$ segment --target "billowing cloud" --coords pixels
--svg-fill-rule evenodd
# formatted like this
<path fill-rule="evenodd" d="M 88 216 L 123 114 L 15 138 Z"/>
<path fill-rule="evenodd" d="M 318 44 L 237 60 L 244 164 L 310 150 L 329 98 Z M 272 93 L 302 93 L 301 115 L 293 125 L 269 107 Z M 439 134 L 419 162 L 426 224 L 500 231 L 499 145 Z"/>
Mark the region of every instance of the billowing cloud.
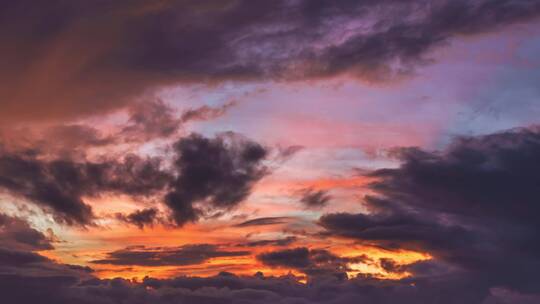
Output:
<path fill-rule="evenodd" d="M 101 113 L 126 106 L 165 86 L 179 83 L 210 82 L 229 80 L 305 79 L 348 74 L 374 81 L 396 78 L 411 72 L 416 65 L 425 63 L 426 54 L 434 47 L 448 42 L 452 37 L 493 31 L 503 26 L 537 17 L 540 11 L 540 4 L 533 0 L 514 1 L 510 0 L 491 1 L 485 0 L 387 1 L 308 1 L 202 1 L 171 0 L 155 3 L 139 0 L 123 2 L 69 2 L 58 0 L 43 2 L 13 0 L 2 3 L 1 30 L 2 44 L 7 46 L 0 51 L 4 64 L 0 73 L 2 109 L 0 116 L 3 123 L 25 120 L 61 119 Z"/>
<path fill-rule="evenodd" d="M 267 149 L 255 142 L 234 133 L 226 133 L 213 138 L 208 138 L 195 134 L 182 138 L 175 143 L 173 151 L 174 163 L 171 167 L 164 168 L 162 162 L 167 156 L 144 158 L 130 153 L 122 159 L 109 159 L 94 161 L 59 158 L 50 160 L 34 153 L 18 153 L 4 152 L 0 154 L 0 189 L 34 203 L 55 215 L 56 220 L 68 224 L 91 224 L 95 216 L 90 205 L 84 202 L 84 198 L 97 197 L 105 193 L 113 193 L 156 198 L 165 203 L 172 213 L 172 220 L 179 225 L 196 221 L 203 215 L 212 210 L 229 211 L 241 202 L 250 194 L 252 186 L 268 172 L 262 162 L 268 154 Z M 156 216 L 152 208 L 145 211 L 125 216 L 120 214 L 118 218 L 141 227 L 145 224 L 151 224 Z"/>
<path fill-rule="evenodd" d="M 133 212 L 126 215 L 121 213 L 116 213 L 116 218 L 122 221 L 136 226 L 142 230 L 145 226 L 152 226 L 158 219 L 159 210 L 155 208 L 144 208 L 146 209 L 137 210 Z"/>
<path fill-rule="evenodd" d="M 280 277 L 266 276 L 260 272 L 252 276 L 239 276 L 229 273 L 223 273 L 205 278 L 199 277 L 181 277 L 166 279 L 145 278 L 141 281 L 132 281 L 119 278 L 113 279 L 100 279 L 93 277 L 91 269 L 74 265 L 59 264 L 30 251 L 17 251 L 16 255 L 12 253 L 5 259 L 4 249 L 0 249 L 0 293 L 4 302 L 21 304 L 42 303 L 113 303 L 119 300 L 135 303 L 247 303 L 366 303 L 395 303 L 397 298 L 403 304 L 430 303 L 450 304 L 457 303 L 476 304 L 487 298 L 490 303 L 527 303 L 515 300 L 534 300 L 535 297 L 499 288 L 491 291 L 477 291 L 478 282 L 468 277 L 456 277 L 431 279 L 413 278 L 400 281 L 387 281 L 364 277 L 352 278 L 345 281 L 343 277 L 314 275 L 308 284 L 301 284 L 296 277 L 289 275 Z M 113 260 L 118 263 L 124 262 L 157 265 L 179 265 L 178 263 L 197 263 L 210 256 L 226 254 L 208 245 L 189 245 L 183 247 L 154 249 L 143 247 L 133 247 L 117 253 Z M 300 255 L 298 267 L 311 266 L 340 265 L 341 259 L 324 250 L 309 250 L 301 248 L 289 251 L 294 255 Z M 285 259 L 271 259 L 275 264 L 278 260 L 290 266 Z M 157 252 L 164 252 L 163 257 Z"/>
<path fill-rule="evenodd" d="M 250 255 L 248 251 L 227 251 L 220 249 L 218 245 L 204 244 L 194 244 L 190 245 L 184 245 L 180 247 L 167 247 L 149 248 L 142 246 L 134 246 L 109 253 L 107 258 L 93 261 L 93 263 L 100 264 L 125 265 L 150 266 L 175 266 L 194 265 L 201 264 L 213 258 L 224 257 L 233 257 Z"/>
<path fill-rule="evenodd" d="M 165 203 L 171 209 L 174 222 L 179 225 L 195 221 L 208 210 L 227 210 L 233 208 L 245 199 L 250 193 L 252 186 L 267 173 L 267 169 L 262 163 L 267 154 L 267 149 L 255 142 L 251 141 L 233 133 L 229 133 L 210 139 L 194 134 L 181 139 L 173 146 L 178 156 L 175 161 L 174 166 L 178 176 L 171 184 L 171 190 L 165 197 Z"/>
<path fill-rule="evenodd" d="M 535 279 L 540 263 L 540 251 L 536 235 L 539 228 L 538 206 L 537 202 L 538 190 L 536 182 L 540 177 L 540 134 L 537 128 L 513 130 L 487 136 L 458 138 L 444 151 L 430 152 L 414 148 L 398 150 L 397 154 L 403 162 L 399 168 L 378 170 L 369 174 L 378 180 L 371 185 L 377 196 L 366 197 L 366 203 L 371 210 L 370 214 L 329 214 L 322 217 L 319 222 L 329 234 L 377 244 L 390 248 L 407 248 L 426 251 L 441 263 L 445 263 L 475 279 L 482 288 L 501 286 L 522 291 L 539 292 L 540 288 Z"/>
<path fill-rule="evenodd" d="M 12 195 L 26 199 L 53 213 L 57 221 L 69 224 L 90 224 L 95 217 L 91 207 L 83 201 L 83 197 L 94 197 L 107 192 L 121 193 L 136 196 L 140 195 L 146 196 L 163 188 L 166 182 L 170 180 L 169 175 L 160 169 L 160 160 L 153 158 L 143 158 L 133 155 L 128 155 L 121 161 L 112 160 L 100 162 L 80 161 L 65 159 L 48 160 L 39 158 L 35 155 L 30 155 L 3 153 L 0 157 L 0 189 L 6 191 Z"/>

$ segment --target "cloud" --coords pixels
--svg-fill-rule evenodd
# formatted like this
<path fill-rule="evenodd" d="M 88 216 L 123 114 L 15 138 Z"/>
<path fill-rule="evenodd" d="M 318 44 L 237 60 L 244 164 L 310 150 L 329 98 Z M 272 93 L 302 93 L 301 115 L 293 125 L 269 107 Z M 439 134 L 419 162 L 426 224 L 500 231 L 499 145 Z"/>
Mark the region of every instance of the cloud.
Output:
<path fill-rule="evenodd" d="M 314 209 L 319 208 L 325 207 L 329 203 L 332 198 L 332 196 L 328 194 L 328 191 L 322 190 L 316 190 L 312 188 L 307 188 L 299 191 L 301 196 L 300 201 L 304 206 L 304 207 L 309 209 L 314 208 Z"/>
<path fill-rule="evenodd" d="M 147 196 L 163 188 L 170 177 L 160 169 L 160 160 L 156 158 L 143 158 L 133 155 L 127 155 L 122 161 L 112 160 L 106 160 L 101 162 L 79 161 L 67 159 L 57 159 L 51 160 L 41 159 L 34 155 L 0 153 L 0 188 L 15 196 L 23 198 L 34 203 L 53 214 L 58 222 L 74 225 L 84 225 L 91 224 L 95 216 L 90 206 L 84 202 L 83 197 L 94 197 L 106 192 L 121 193 L 133 196 Z"/>
<path fill-rule="evenodd" d="M 38 277 L 43 278 L 42 291 L 47 292 L 50 286 L 46 283 L 54 281 L 54 277 L 73 278 L 68 280 L 71 282 L 79 280 L 77 279 L 89 278 L 89 274 L 92 270 L 88 267 L 75 265 L 59 264 L 42 255 L 36 253 L 37 251 L 50 250 L 54 249 L 53 244 L 56 240 L 50 238 L 41 232 L 31 227 L 29 223 L 24 219 L 0 213 L 0 282 L 1 299 L 10 303 L 21 303 L 16 301 L 11 301 L 12 297 L 16 291 L 7 286 L 14 287 L 13 280 L 17 280 L 22 279 L 21 283 L 34 277 Z M 29 287 L 23 284 L 17 287 L 18 291 Z"/>
<path fill-rule="evenodd" d="M 17 152 L 31 151 L 50 156 L 75 157 L 84 158 L 93 148 L 99 152 L 126 144 L 135 146 L 144 144 L 150 141 L 169 139 L 178 137 L 187 122 L 195 120 L 209 120 L 217 118 L 225 114 L 236 103 L 232 102 L 216 107 L 204 106 L 194 109 L 189 109 L 180 114 L 171 106 L 159 99 L 149 99 L 131 104 L 127 109 L 127 121 L 107 129 L 97 127 L 90 122 L 47 124 L 42 124 L 18 126 L 6 126 L 0 129 L 0 140 L 2 149 Z"/>
<path fill-rule="evenodd" d="M 393 273 L 401 273 L 403 272 L 405 267 L 403 265 L 399 265 L 396 261 L 390 258 L 380 258 L 379 260 L 379 264 L 386 272 Z"/>
<path fill-rule="evenodd" d="M 353 262 L 358 261 L 359 258 L 347 258 L 338 256 L 324 249 L 309 249 L 305 247 L 296 247 L 298 248 L 288 249 L 263 253 L 257 256 L 257 259 L 266 265 L 274 267 L 279 267 L 299 270 L 300 271 L 312 277 L 315 276 L 328 276 L 330 275 L 340 279 L 346 279 L 347 275 L 346 271 L 350 270 L 347 264 Z"/>
<path fill-rule="evenodd" d="M 280 239 L 264 240 L 251 241 L 242 244 L 238 244 L 238 246 L 242 247 L 246 246 L 247 247 L 256 247 L 277 246 L 287 246 L 297 241 L 297 237 L 291 236 Z"/>
<path fill-rule="evenodd" d="M 191 121 L 210 120 L 218 118 L 224 115 L 230 108 L 235 106 L 236 102 L 232 101 L 224 104 L 218 107 L 210 107 L 206 105 L 200 107 L 187 110 L 181 115 L 181 121 L 184 123 Z"/>
<path fill-rule="evenodd" d="M 122 137 L 124 141 L 139 141 L 143 142 L 154 139 L 169 137 L 177 133 L 182 123 L 181 119 L 175 115 L 174 110 L 168 105 L 161 100 L 158 99 L 135 103 L 128 109 L 129 113 L 129 117 L 128 124 L 121 130 L 117 136 Z"/>
<path fill-rule="evenodd" d="M 106 193 L 123 194 L 135 197 L 150 197 L 164 203 L 170 212 L 174 223 L 181 226 L 187 222 L 195 222 L 202 216 L 214 211 L 228 211 L 240 203 L 249 195 L 253 185 L 269 172 L 263 162 L 269 152 L 265 147 L 238 134 L 230 132 L 209 139 L 195 133 L 181 138 L 174 144 L 171 155 L 165 155 L 154 157 L 141 157 L 130 153 L 120 159 L 103 157 L 95 161 L 84 159 L 74 159 L 69 156 L 56 157 L 40 155 L 39 151 L 33 152 L 17 153 L 0 150 L 0 189 L 12 195 L 36 204 L 44 210 L 54 215 L 57 222 L 73 225 L 88 225 L 93 223 L 95 216 L 90 205 L 84 202 L 85 198 L 96 197 Z M 153 222 L 156 216 L 155 207 L 128 215 L 119 214 L 118 219 L 141 226 Z M 171 156 L 175 158 L 172 165 L 165 167 L 162 163 Z"/>
<path fill-rule="evenodd" d="M 119 278 L 111 279 L 97 279 L 88 268 L 59 264 L 33 253 L 33 257 L 24 259 L 18 258 L 18 267 L 4 268 L 1 249 L 0 251 L 0 292 L 3 302 L 24 304 L 38 303 L 51 303 L 62 304 L 75 303 L 102 304 L 123 301 L 142 304 L 149 303 L 163 304 L 168 303 L 261 303 L 394 303 L 398 301 L 403 304 L 432 303 L 444 304 L 465 303 L 475 304 L 487 299 L 490 303 L 520 303 L 525 300 L 533 303 L 536 296 L 500 289 L 479 292 L 476 288 L 478 284 L 469 277 L 441 277 L 425 279 L 409 279 L 397 281 L 379 280 L 367 277 L 352 278 L 347 280 L 333 276 L 317 276 L 307 284 L 298 283 L 298 278 L 292 275 L 278 277 L 268 276 L 258 273 L 253 276 L 237 276 L 228 272 L 208 277 L 181 277 L 166 279 L 159 279 L 146 277 L 141 281 L 133 281 Z M 312 260 L 323 264 L 336 258 L 324 251 L 313 254 Z M 193 255 L 187 253 L 188 259 Z"/>
<path fill-rule="evenodd" d="M 210 83 L 222 81 L 279 80 L 283 79 L 302 80 L 348 74 L 368 81 L 381 81 L 398 78 L 412 72 L 416 66 L 427 63 L 425 57 L 434 47 L 443 45 L 456 36 L 478 34 L 493 31 L 513 23 L 526 22 L 538 16 L 540 7 L 537 1 L 440 0 L 435 2 L 416 1 L 359 1 L 351 0 L 329 1 L 276 1 L 255 4 L 251 1 L 209 1 L 199 2 L 180 0 L 165 1 L 155 4 L 140 0 L 124 2 L 68 2 L 56 0 L 39 3 L 29 0 L 17 0 L 2 3 L 2 44 L 7 46 L 0 51 L 5 63 L 0 73 L 2 109 L 0 119 L 4 124 L 32 120 L 70 119 L 102 113 L 128 106 L 151 95 L 161 88 L 181 83 Z"/>
<path fill-rule="evenodd" d="M 339 236 L 377 244 L 390 248 L 408 248 L 427 252 L 440 263 L 449 265 L 453 272 L 477 281 L 476 289 L 501 287 L 523 292 L 540 292 L 540 286 L 534 279 L 540 268 L 540 248 L 535 240 L 540 221 L 537 202 L 538 190 L 536 182 L 540 177 L 540 133 L 538 128 L 534 128 L 518 129 L 485 136 L 457 138 L 445 151 L 430 152 L 414 148 L 401 149 L 396 152 L 402 163 L 398 168 L 376 170 L 368 175 L 377 179 L 370 187 L 376 195 L 366 197 L 365 202 L 371 212 L 367 214 L 338 213 L 325 215 L 319 221 L 329 235 Z"/>
<path fill-rule="evenodd" d="M 54 248 L 49 238 L 39 231 L 33 228 L 25 221 L 19 218 L 6 215 L 7 214 L 0 213 L 0 247 L 19 250 L 31 251 L 40 250 L 49 250 Z"/>
<path fill-rule="evenodd" d="M 0 128 L 0 150 L 7 151 L 14 153 L 26 153 L 29 151 L 33 153 L 59 157 L 76 157 L 83 158 L 91 148 L 103 148 L 118 142 L 114 134 L 105 134 L 98 129 L 88 125 L 75 123 L 68 123 L 66 124 L 58 124 L 50 126 L 26 126 L 4 127 Z"/>
<path fill-rule="evenodd" d="M 245 221 L 241 223 L 235 225 L 235 227 L 244 227 L 255 226 L 272 225 L 286 223 L 292 218 L 289 217 L 264 217 L 260 218 L 257 218 Z"/>
<path fill-rule="evenodd" d="M 235 106 L 236 102 L 229 102 L 217 107 L 213 107 L 206 105 L 197 108 L 193 108 L 186 110 L 181 114 L 177 114 L 171 106 L 159 99 L 148 100 L 135 103 L 128 108 L 129 117 L 127 125 L 119 132 L 115 136 L 127 142 L 145 142 L 151 140 L 163 138 L 169 138 L 178 134 L 179 130 L 187 123 L 191 121 L 206 121 L 215 119 L 224 115 L 231 107 Z"/>
<path fill-rule="evenodd" d="M 142 246 L 135 246 L 112 252 L 107 254 L 107 258 L 93 261 L 92 263 L 99 264 L 126 265 L 151 266 L 178 266 L 202 264 L 212 258 L 243 256 L 249 255 L 249 251 L 228 251 L 220 250 L 217 245 L 205 244 L 193 244 L 191 245 L 184 245 L 180 247 L 167 247 L 149 248 Z"/>
<path fill-rule="evenodd" d="M 146 226 L 153 226 L 157 219 L 159 211 L 155 208 L 146 208 L 141 210 L 137 210 L 127 215 L 120 213 L 116 213 L 116 218 L 124 222 L 135 225 L 140 229 L 142 229 Z"/>
<path fill-rule="evenodd" d="M 195 134 L 180 139 L 174 146 L 177 156 L 174 166 L 178 176 L 171 184 L 171 191 L 165 195 L 165 202 L 172 212 L 173 221 L 180 226 L 188 222 L 197 221 L 201 215 L 210 210 L 228 210 L 234 207 L 247 198 L 254 184 L 267 174 L 267 169 L 262 163 L 268 153 L 266 148 L 235 133 L 227 133 L 211 139 Z"/>
<path fill-rule="evenodd" d="M 132 105 L 128 108 L 129 116 L 128 124 L 115 136 L 123 138 L 124 141 L 130 142 L 142 142 L 155 139 L 166 138 L 176 135 L 183 125 L 191 121 L 203 121 L 212 120 L 222 116 L 232 107 L 237 104 L 234 102 L 229 102 L 217 107 L 213 107 L 206 105 L 196 108 L 187 109 L 181 114 L 177 114 L 171 106 L 159 99 L 138 102 Z"/>

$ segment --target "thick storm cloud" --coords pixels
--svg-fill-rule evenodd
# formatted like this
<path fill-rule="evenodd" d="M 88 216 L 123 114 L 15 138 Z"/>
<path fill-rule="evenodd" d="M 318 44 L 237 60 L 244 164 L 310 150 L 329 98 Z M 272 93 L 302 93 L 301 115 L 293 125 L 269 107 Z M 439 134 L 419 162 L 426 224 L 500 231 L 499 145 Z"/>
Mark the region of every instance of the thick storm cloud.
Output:
<path fill-rule="evenodd" d="M 415 148 L 401 149 L 397 153 L 402 162 L 400 168 L 376 170 L 369 175 L 378 179 L 370 186 L 377 196 L 367 197 L 365 201 L 372 213 L 366 214 L 355 214 L 341 213 L 324 215 L 320 220 L 327 234 L 371 242 L 390 248 L 406 248 L 424 251 L 434 256 L 435 260 L 475 279 L 483 288 L 500 286 L 524 292 L 540 292 L 540 286 L 535 278 L 540 270 L 540 251 L 538 234 L 540 219 L 538 209 L 540 170 L 540 131 L 536 128 L 514 130 L 486 136 L 458 138 L 445 151 L 429 152 Z"/>
<path fill-rule="evenodd" d="M 209 210 L 228 210 L 234 207 L 247 198 L 253 185 L 267 173 L 267 168 L 261 163 L 267 155 L 267 150 L 259 144 L 231 132 L 211 139 L 194 134 L 179 140 L 174 147 L 178 156 L 174 164 L 178 176 L 171 184 L 171 190 L 165 197 L 165 203 L 171 209 L 174 222 L 180 226 L 188 222 L 196 221 Z M 202 203 L 198 207 L 197 203 Z"/>
<path fill-rule="evenodd" d="M 410 73 L 419 64 L 424 64 L 429 51 L 436 46 L 447 43 L 452 37 L 493 31 L 507 25 L 536 18 L 540 12 L 540 4 L 533 0 L 466 0 L 364 1 L 350 0 L 328 1 L 262 1 L 174 0 L 151 3 L 142 0 L 122 1 L 54 1 L 9 0 L 1 3 L 0 34 L 4 47 L 0 52 L 2 60 L 0 97 L 2 108 L 0 118 L 4 123 L 13 121 L 73 118 L 114 110 L 141 99 L 158 89 L 172 84 L 232 80 L 308 79 L 347 74 L 371 81 L 394 79 Z"/>

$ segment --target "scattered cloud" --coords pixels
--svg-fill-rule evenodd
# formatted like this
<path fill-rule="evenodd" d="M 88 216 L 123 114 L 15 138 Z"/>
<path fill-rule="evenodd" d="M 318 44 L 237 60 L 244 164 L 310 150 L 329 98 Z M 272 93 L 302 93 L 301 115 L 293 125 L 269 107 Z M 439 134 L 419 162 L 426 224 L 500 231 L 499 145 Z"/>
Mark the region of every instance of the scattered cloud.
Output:
<path fill-rule="evenodd" d="M 245 221 L 241 223 L 235 225 L 235 227 L 240 227 L 259 226 L 281 224 L 286 223 L 292 219 L 293 218 L 287 217 L 263 217 L 261 218 L 257 218 Z"/>
<path fill-rule="evenodd" d="M 308 189 L 303 189 L 299 191 L 300 196 L 301 194 L 300 201 L 304 207 L 310 209 L 315 209 L 325 207 L 330 201 L 333 197 L 325 190 L 316 190 L 312 188 L 306 188 Z"/>
<path fill-rule="evenodd" d="M 149 266 L 178 266 L 202 264 L 212 258 L 225 257 L 245 256 L 251 254 L 247 251 L 229 251 L 221 250 L 217 245 L 205 244 L 193 244 L 191 245 L 184 245 L 180 247 L 166 247 L 148 248 L 144 246 L 134 246 L 108 253 L 107 258 L 93 261 L 92 263 L 99 264 L 126 265 Z"/>

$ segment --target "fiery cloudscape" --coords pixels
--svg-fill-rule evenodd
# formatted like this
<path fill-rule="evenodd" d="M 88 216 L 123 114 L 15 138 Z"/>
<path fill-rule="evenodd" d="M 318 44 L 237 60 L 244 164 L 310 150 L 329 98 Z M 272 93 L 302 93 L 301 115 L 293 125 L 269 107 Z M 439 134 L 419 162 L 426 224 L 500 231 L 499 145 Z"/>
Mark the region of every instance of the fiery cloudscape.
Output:
<path fill-rule="evenodd" d="M 540 303 L 540 208 L 540 89 L 540 1 L 533 0 L 159 0 L 48 0 L 0 0 L 0 304 L 66 303 L 97 304 L 247 303 L 516 304 Z"/>

